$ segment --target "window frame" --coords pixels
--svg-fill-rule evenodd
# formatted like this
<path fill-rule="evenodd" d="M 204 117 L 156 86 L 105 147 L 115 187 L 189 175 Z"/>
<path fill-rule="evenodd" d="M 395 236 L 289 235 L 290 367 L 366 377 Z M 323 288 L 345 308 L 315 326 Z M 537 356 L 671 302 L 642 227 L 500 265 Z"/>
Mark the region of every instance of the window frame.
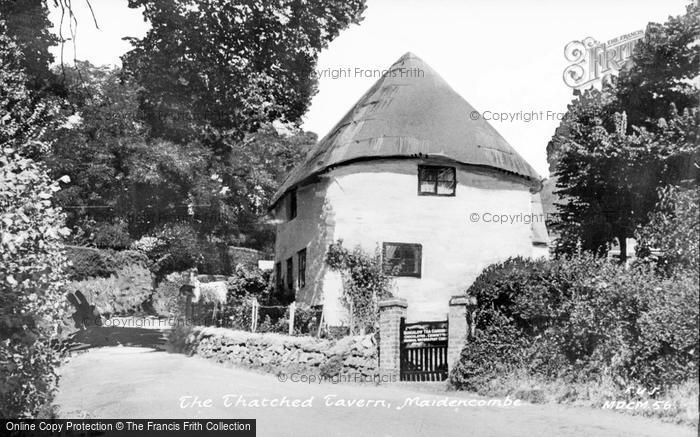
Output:
<path fill-rule="evenodd" d="M 293 271 L 294 273 L 293 264 L 293 257 L 289 257 L 286 261 L 286 286 L 289 291 L 295 291 L 294 286 L 294 280 Z"/>
<path fill-rule="evenodd" d="M 427 165 L 419 164 L 417 174 L 417 191 L 419 196 L 428 196 L 451 197 L 456 197 L 457 180 L 456 167 L 452 166 L 438 165 Z M 452 181 L 454 185 L 451 193 L 438 193 L 439 179 L 439 171 L 445 169 L 449 169 L 452 173 Z M 435 171 L 434 192 L 426 192 L 421 190 L 421 184 L 423 180 L 421 178 L 421 171 L 424 170 Z"/>
<path fill-rule="evenodd" d="M 408 246 L 415 250 L 417 248 L 417 264 L 416 262 L 418 268 L 416 272 L 406 273 L 401 273 L 395 274 L 389 273 L 385 270 L 385 273 L 391 276 L 396 277 L 409 277 L 422 278 L 422 244 L 418 243 L 390 242 L 382 242 L 382 263 L 385 269 L 387 261 L 386 252 L 387 245 L 404 246 Z"/>
<path fill-rule="evenodd" d="M 297 251 L 297 283 L 298 289 L 303 289 L 306 284 L 306 257 L 307 253 L 306 248 Z"/>

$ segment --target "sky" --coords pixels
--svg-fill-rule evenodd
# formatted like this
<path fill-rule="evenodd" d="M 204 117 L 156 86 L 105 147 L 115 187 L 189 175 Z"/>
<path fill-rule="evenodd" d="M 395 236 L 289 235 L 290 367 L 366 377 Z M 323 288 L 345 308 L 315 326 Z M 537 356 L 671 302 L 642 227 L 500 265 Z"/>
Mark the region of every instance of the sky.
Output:
<path fill-rule="evenodd" d="M 669 15 L 683 14 L 687 0 L 520 0 L 368 0 L 363 22 L 345 30 L 319 56 L 318 71 L 342 68 L 384 70 L 406 52 L 413 52 L 434 69 L 494 127 L 543 177 L 547 177 L 546 146 L 573 96 L 572 91 L 563 81 L 562 73 L 569 64 L 564 56 L 564 48 L 568 42 L 590 37 L 602 42 L 645 28 L 648 22 L 664 22 Z M 100 29 L 96 29 L 86 8 L 78 8 L 78 20 L 76 58 L 98 64 L 120 65 L 120 56 L 131 47 L 122 37 L 143 37 L 148 28 L 139 10 L 128 9 L 126 0 L 91 0 Z M 319 90 L 303 120 L 302 127 L 323 137 L 379 77 L 352 74 L 341 78 L 319 77 Z M 68 42 L 64 48 L 64 61 L 72 60 L 74 47 Z M 60 12 L 54 8 L 50 14 L 56 30 L 60 21 Z M 504 113 L 516 119 L 495 120 L 495 113 Z M 58 60 L 59 47 L 53 51 Z M 64 35 L 69 30 L 64 23 Z"/>

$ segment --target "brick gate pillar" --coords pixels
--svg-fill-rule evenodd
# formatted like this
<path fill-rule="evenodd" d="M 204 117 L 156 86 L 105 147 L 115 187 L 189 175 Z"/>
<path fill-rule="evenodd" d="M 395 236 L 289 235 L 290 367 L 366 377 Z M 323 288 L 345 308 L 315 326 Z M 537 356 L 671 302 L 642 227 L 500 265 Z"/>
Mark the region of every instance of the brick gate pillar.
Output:
<path fill-rule="evenodd" d="M 390 375 L 391 381 L 398 381 L 400 377 L 400 326 L 401 318 L 405 317 L 408 304 L 406 300 L 402 298 L 389 298 L 379 302 L 379 334 L 380 338 L 379 351 L 379 370 L 382 375 Z"/>
<path fill-rule="evenodd" d="M 449 302 L 448 327 L 448 349 L 447 354 L 448 372 L 451 371 L 460 356 L 461 352 L 465 345 L 469 331 L 468 329 L 467 316 L 468 308 L 475 304 L 475 298 L 465 295 L 456 295 L 451 298 Z"/>

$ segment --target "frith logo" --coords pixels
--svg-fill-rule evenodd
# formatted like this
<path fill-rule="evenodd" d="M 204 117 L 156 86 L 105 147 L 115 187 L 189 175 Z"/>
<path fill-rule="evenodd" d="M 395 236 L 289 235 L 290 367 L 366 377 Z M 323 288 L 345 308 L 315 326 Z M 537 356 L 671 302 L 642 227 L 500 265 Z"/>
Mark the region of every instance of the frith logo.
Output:
<path fill-rule="evenodd" d="M 612 39 L 602 44 L 589 36 L 579 41 L 572 41 L 566 45 L 564 52 L 566 58 L 571 64 L 564 70 L 563 79 L 567 86 L 578 89 L 600 82 L 613 73 L 617 72 L 624 67 L 631 57 L 637 42 L 644 37 L 644 32 L 641 30 Z"/>

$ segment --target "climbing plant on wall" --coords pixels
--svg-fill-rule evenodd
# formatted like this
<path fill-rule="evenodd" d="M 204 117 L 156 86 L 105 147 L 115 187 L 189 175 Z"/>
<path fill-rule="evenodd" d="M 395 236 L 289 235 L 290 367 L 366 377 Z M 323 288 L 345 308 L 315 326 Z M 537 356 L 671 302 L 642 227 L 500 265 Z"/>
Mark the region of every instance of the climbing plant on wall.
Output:
<path fill-rule="evenodd" d="M 393 286 L 392 278 L 384 267 L 378 248 L 374 254 L 369 254 L 358 246 L 351 250 L 343 246 L 342 239 L 329 246 L 325 261 L 331 270 L 340 272 L 343 283 L 343 303 L 348 310 L 350 321 L 350 334 L 363 333 L 375 330 L 378 318 L 378 301 L 384 298 L 392 296 L 391 290 Z"/>

